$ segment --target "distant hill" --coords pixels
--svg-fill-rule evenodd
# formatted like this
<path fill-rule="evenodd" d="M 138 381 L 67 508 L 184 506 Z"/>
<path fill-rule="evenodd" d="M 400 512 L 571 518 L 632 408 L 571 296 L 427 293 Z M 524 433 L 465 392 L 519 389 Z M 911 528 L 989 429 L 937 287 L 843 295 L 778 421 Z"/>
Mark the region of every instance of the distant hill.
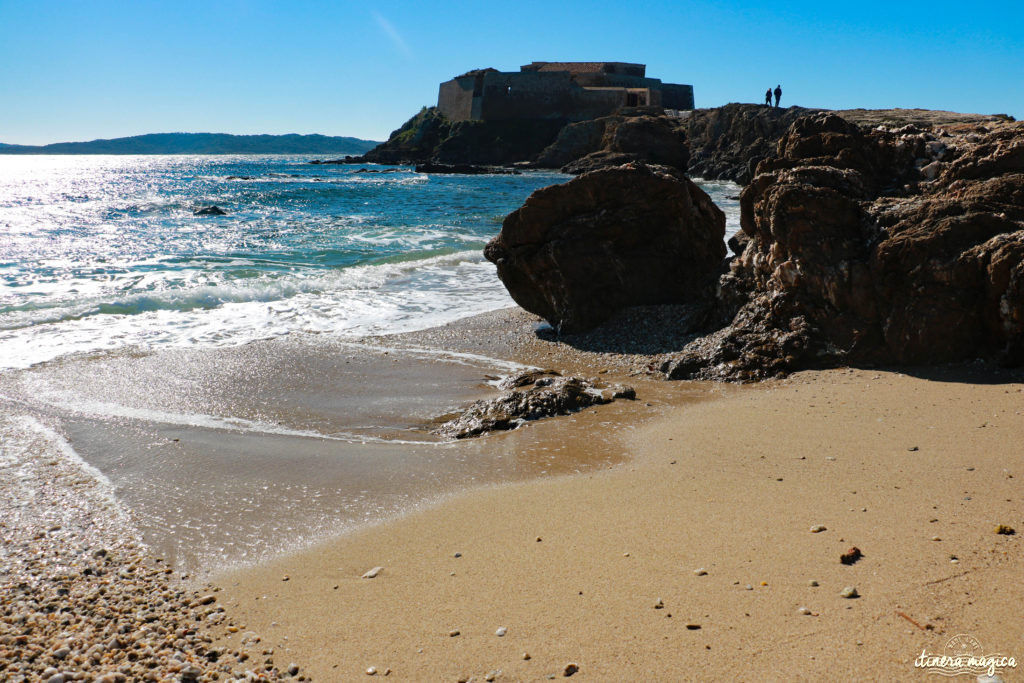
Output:
<path fill-rule="evenodd" d="M 85 142 L 65 142 L 39 146 L 0 144 L 0 154 L 339 154 L 361 154 L 376 146 L 378 142 L 350 137 L 325 136 L 316 134 L 306 135 L 291 134 L 283 135 L 243 135 L 200 133 L 158 133 L 111 139 L 102 139 Z"/>

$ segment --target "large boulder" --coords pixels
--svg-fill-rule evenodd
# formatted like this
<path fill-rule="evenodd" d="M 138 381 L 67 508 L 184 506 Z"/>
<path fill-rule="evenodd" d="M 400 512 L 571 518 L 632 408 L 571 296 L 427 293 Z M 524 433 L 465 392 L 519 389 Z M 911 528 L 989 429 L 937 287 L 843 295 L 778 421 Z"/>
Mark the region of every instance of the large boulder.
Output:
<path fill-rule="evenodd" d="M 725 216 L 702 189 L 672 169 L 635 163 L 585 174 L 567 183 L 535 191 L 522 207 L 505 218 L 500 234 L 485 247 L 484 256 L 497 265 L 498 275 L 517 304 L 547 320 L 560 332 L 579 332 L 597 325 L 622 308 L 650 304 L 683 303 L 706 299 L 725 255 L 724 234 Z"/>
<path fill-rule="evenodd" d="M 813 365 L 846 362 L 932 364 L 988 355 L 1017 366 L 1024 361 L 1024 124 L 997 123 L 950 132 L 914 128 L 864 130 L 834 114 L 819 114 L 796 122 L 779 142 L 778 156 L 760 163 L 757 175 L 741 196 L 741 225 L 748 242 L 719 284 L 719 302 L 725 326 L 666 361 L 663 368 L 671 377 L 754 379 Z"/>

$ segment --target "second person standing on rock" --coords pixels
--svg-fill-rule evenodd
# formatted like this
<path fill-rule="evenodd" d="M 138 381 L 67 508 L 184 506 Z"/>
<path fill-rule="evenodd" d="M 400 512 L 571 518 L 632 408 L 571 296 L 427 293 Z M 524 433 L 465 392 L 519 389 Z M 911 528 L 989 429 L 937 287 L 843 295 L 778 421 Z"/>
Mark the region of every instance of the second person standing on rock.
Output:
<path fill-rule="evenodd" d="M 781 86 L 779 83 L 774 90 L 775 103 L 775 107 L 778 108 L 782 92 Z"/>

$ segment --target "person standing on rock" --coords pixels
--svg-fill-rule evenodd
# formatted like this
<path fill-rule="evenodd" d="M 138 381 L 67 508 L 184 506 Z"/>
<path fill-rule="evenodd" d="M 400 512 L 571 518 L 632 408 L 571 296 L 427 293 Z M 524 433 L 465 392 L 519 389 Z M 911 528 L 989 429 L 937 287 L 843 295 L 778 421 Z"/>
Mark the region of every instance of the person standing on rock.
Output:
<path fill-rule="evenodd" d="M 772 101 L 772 91 L 770 87 L 766 92 L 765 98 L 765 102 L 766 106 L 771 107 Z"/>
<path fill-rule="evenodd" d="M 775 103 L 775 107 L 778 108 L 782 92 L 781 86 L 779 83 L 774 90 Z"/>

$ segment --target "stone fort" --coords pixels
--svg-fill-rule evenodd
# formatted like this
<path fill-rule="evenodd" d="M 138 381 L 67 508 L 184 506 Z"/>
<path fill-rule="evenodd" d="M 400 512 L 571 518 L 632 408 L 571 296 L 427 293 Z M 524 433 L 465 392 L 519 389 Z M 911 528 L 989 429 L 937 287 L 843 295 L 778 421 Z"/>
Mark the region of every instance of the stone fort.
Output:
<path fill-rule="evenodd" d="M 646 65 L 620 62 L 535 62 L 521 67 L 519 72 L 501 72 L 491 68 L 475 70 L 440 84 L 437 108 L 450 120 L 564 119 L 571 121 L 587 120 L 611 114 L 622 107 L 658 106 L 666 109 L 689 110 L 694 106 L 692 85 L 662 83 L 660 79 L 645 77 Z"/>

